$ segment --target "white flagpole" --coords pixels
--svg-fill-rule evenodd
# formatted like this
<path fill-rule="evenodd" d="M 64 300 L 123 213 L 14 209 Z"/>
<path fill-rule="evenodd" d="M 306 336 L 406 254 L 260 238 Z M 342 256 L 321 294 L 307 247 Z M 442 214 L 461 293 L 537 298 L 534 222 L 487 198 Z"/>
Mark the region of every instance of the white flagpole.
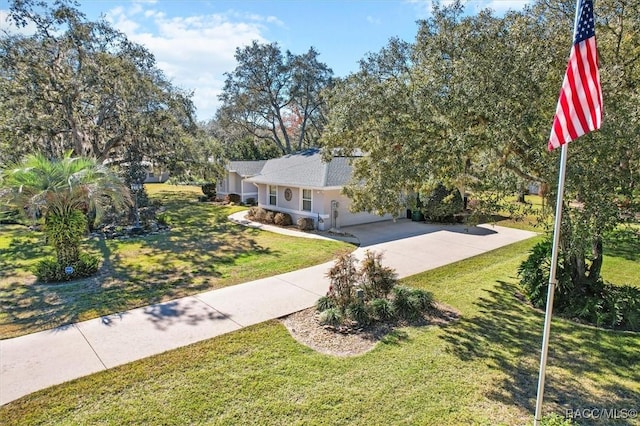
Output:
<path fill-rule="evenodd" d="M 544 327 L 537 394 L 534 422 L 534 426 L 539 426 L 541 419 L 547 357 L 554 296 L 555 288 L 557 281 L 556 275 L 561 227 L 563 205 L 563 201 L 568 144 L 564 143 L 561 148 L 560 166 L 554 228 L 552 252 L 545 318 Z"/>

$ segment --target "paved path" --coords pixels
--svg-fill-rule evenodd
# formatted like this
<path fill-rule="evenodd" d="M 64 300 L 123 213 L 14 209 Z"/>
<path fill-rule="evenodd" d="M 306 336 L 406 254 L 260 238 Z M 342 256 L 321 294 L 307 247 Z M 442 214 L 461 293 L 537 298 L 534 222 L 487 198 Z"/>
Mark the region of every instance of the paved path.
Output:
<path fill-rule="evenodd" d="M 0 341 L 0 404 L 4 404 L 37 390 L 169 350 L 207 339 L 254 324 L 286 315 L 312 306 L 318 298 L 326 293 L 328 285 L 325 275 L 332 262 L 321 265 L 178 299 L 24 336 Z M 361 259 L 366 249 L 384 252 L 383 264 L 395 268 L 401 278 L 489 251 L 533 236 L 535 233 L 500 227 L 483 226 L 468 229 L 462 226 L 437 226 L 403 220 L 355 226 L 344 229 L 359 240 L 361 245 L 354 254 Z M 282 229 L 274 227 L 262 227 L 279 233 Z M 296 231 L 286 231 L 295 235 L 303 234 Z"/>

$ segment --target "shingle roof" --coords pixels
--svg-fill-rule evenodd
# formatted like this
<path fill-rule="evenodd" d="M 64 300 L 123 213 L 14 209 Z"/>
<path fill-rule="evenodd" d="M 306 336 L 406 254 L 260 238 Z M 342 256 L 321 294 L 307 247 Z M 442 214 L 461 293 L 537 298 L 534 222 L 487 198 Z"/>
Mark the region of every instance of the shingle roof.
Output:
<path fill-rule="evenodd" d="M 322 162 L 322 155 L 319 149 L 309 149 L 299 153 L 287 155 L 279 158 L 268 160 L 259 174 L 249 179 L 250 182 L 277 185 L 285 185 L 315 188 L 342 187 L 348 183 L 351 177 L 352 168 L 347 157 L 335 157 L 328 163 Z"/>
<path fill-rule="evenodd" d="M 230 161 L 227 167 L 227 171 L 235 172 L 242 177 L 250 177 L 258 175 L 262 170 L 267 160 L 258 160 L 256 161 Z"/>

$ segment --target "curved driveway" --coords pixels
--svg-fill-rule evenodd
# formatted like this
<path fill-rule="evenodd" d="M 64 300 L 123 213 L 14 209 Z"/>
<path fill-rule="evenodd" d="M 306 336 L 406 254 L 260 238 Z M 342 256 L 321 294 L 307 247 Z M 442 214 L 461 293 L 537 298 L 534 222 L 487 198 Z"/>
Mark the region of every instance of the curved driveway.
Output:
<path fill-rule="evenodd" d="M 15 338 L 0 341 L 0 404 L 4 404 L 34 391 L 99 371 L 233 331 L 254 324 L 286 315 L 313 306 L 316 300 L 328 290 L 328 283 L 325 276 L 332 262 L 321 265 L 203 293 L 196 295 Z M 358 239 L 361 245 L 354 253 L 360 259 L 366 250 L 383 251 L 383 265 L 394 268 L 401 278 L 473 256 L 534 236 L 532 232 L 487 225 L 469 228 L 462 226 L 438 226 L 404 220 L 392 221 L 350 227 L 343 229 Z M 247 222 L 241 213 L 229 218 L 237 222 L 270 230 L 310 238 L 329 238 L 325 235 L 308 234 Z"/>

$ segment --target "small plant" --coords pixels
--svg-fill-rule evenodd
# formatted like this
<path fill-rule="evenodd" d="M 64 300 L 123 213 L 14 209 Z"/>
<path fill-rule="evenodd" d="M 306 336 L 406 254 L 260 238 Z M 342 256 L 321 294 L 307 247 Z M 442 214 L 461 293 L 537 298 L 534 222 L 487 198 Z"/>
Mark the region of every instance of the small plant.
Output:
<path fill-rule="evenodd" d="M 292 225 L 292 219 L 290 215 L 286 213 L 279 212 L 275 215 L 274 219 L 274 223 L 277 225 L 282 226 L 288 226 Z"/>
<path fill-rule="evenodd" d="M 351 304 L 347 307 L 345 312 L 347 317 L 361 326 L 367 326 L 371 321 L 367 308 L 362 300 Z"/>
<path fill-rule="evenodd" d="M 336 328 L 343 324 L 343 317 L 339 309 L 335 308 L 329 308 L 321 313 L 319 318 L 320 324 L 330 326 Z"/>
<path fill-rule="evenodd" d="M 326 296 L 321 296 L 316 303 L 316 307 L 317 311 L 321 312 L 326 311 L 326 310 L 331 308 L 335 308 L 335 305 L 333 301 L 330 297 Z"/>
<path fill-rule="evenodd" d="M 88 277 L 93 275 L 98 271 L 100 264 L 100 257 L 83 253 L 81 253 L 77 261 L 65 266 L 60 265 L 56 259 L 52 257 L 47 257 L 36 264 L 33 271 L 39 281 L 44 283 L 61 282 Z M 68 266 L 72 269 L 67 269 Z"/>
<path fill-rule="evenodd" d="M 355 325 L 359 327 L 367 326 L 374 321 L 387 321 L 399 319 L 408 320 L 414 320 L 434 308 L 432 295 L 424 290 L 408 288 L 396 285 L 396 275 L 393 269 L 382 266 L 381 259 L 383 255 L 368 252 L 358 269 L 355 258 L 351 253 L 343 252 L 337 258 L 334 265 L 327 274 L 331 282 L 328 294 L 316 302 L 316 309 L 321 312 L 321 320 L 323 324 L 330 325 L 337 322 L 334 317 L 339 313 L 340 319 L 339 325 L 350 327 Z"/>
<path fill-rule="evenodd" d="M 246 204 L 250 206 L 254 206 L 256 205 L 256 201 L 255 198 L 251 197 L 250 197 L 246 199 Z"/>
<path fill-rule="evenodd" d="M 413 304 L 417 307 L 418 310 L 423 312 L 428 311 L 434 308 L 434 303 L 432 294 L 424 290 L 420 289 L 411 289 L 411 296 Z"/>
<path fill-rule="evenodd" d="M 367 250 L 364 258 L 361 263 L 362 287 L 368 299 L 383 298 L 387 297 L 397 282 L 397 276 L 392 268 L 382 266 L 381 261 L 382 257 L 382 253 L 374 253 Z"/>
<path fill-rule="evenodd" d="M 338 255 L 334 265 L 327 274 L 330 280 L 330 287 L 328 295 L 333 301 L 337 308 L 344 312 L 349 305 L 355 301 L 355 287 L 358 283 L 359 275 L 356 265 L 356 259 L 350 252 L 343 252 Z"/>
<path fill-rule="evenodd" d="M 254 215 L 254 219 L 259 222 L 264 222 L 267 214 L 267 210 L 259 207 L 255 210 Z"/>
<path fill-rule="evenodd" d="M 266 213 L 263 221 L 268 224 L 273 224 L 275 219 L 275 213 L 272 211 L 267 211 L 267 213 Z"/>
<path fill-rule="evenodd" d="M 395 313 L 394 308 L 392 304 L 388 299 L 382 298 L 373 299 L 370 303 L 370 307 L 372 315 L 376 318 L 381 321 L 387 321 L 395 318 Z"/>
<path fill-rule="evenodd" d="M 419 313 L 419 308 L 417 305 L 417 301 L 411 289 L 403 286 L 395 286 L 392 292 L 393 294 L 392 304 L 397 315 L 401 318 L 407 320 L 412 320 L 416 318 Z"/>
<path fill-rule="evenodd" d="M 313 230 L 315 229 L 315 225 L 313 219 L 309 218 L 299 218 L 297 221 L 297 225 L 300 230 L 307 231 Z"/>
<path fill-rule="evenodd" d="M 544 416 L 541 420 L 541 426 L 572 426 L 576 424 L 570 419 L 561 416 L 553 412 L 552 414 Z"/>

